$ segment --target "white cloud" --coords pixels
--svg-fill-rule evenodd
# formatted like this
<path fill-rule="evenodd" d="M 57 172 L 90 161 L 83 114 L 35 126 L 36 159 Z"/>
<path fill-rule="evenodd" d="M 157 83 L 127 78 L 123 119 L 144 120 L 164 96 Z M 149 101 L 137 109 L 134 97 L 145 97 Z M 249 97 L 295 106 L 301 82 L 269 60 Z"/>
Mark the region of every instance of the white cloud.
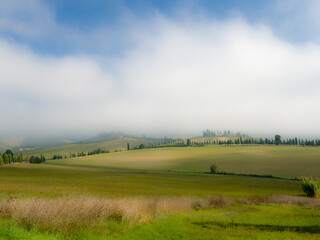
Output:
<path fill-rule="evenodd" d="M 51 31 L 55 30 L 57 26 L 54 15 L 50 8 L 40 0 L 0 0 L 0 31 L 5 32 L 11 33 L 22 36 L 31 37 L 41 37 Z"/>
<path fill-rule="evenodd" d="M 276 4 L 274 4 L 273 9 L 274 13 L 271 17 L 275 19 L 276 29 L 283 36 L 290 39 L 295 39 L 301 42 L 316 42 L 320 43 L 320 2 L 317 0 L 276 0 Z"/>
<path fill-rule="evenodd" d="M 320 99 L 320 48 L 317 44 L 294 45 L 277 38 L 269 27 L 262 25 L 253 26 L 240 19 L 225 21 L 200 21 L 196 19 L 173 21 L 160 16 L 145 24 L 132 24 L 134 36 L 132 47 L 120 57 L 77 55 L 58 58 L 40 55 L 25 47 L 2 40 L 0 44 L 0 106 L 3 111 L 0 133 L 24 134 L 33 132 L 50 133 L 115 130 L 150 132 L 196 132 L 206 128 L 239 130 L 250 133 L 320 134 L 320 115 L 317 105 Z M 21 20 L 14 18 L 5 18 L 11 20 L 14 31 L 20 34 L 29 33 Z M 44 31 L 41 23 L 32 34 L 37 35 Z M 52 17 L 48 17 L 48 25 L 57 26 Z"/>
<path fill-rule="evenodd" d="M 77 126 L 85 117 L 85 113 L 89 113 L 94 109 L 98 111 L 101 105 L 113 98 L 113 83 L 112 76 L 106 72 L 102 71 L 98 63 L 94 60 L 86 56 L 75 56 L 71 57 L 57 58 L 38 56 L 29 50 L 2 41 L 0 44 L 0 63 L 1 67 L 0 76 L 1 101 L 0 103 L 1 109 L 5 109 L 6 115 L 2 120 L 1 128 L 1 132 L 11 131 L 16 132 L 16 131 L 27 132 L 49 130 L 64 130 L 69 127 Z M 64 128 L 63 121 L 65 121 L 66 125 Z"/>
<path fill-rule="evenodd" d="M 230 128 L 253 132 L 273 132 L 278 131 L 288 133 L 320 133 L 317 123 L 320 119 L 320 115 L 316 110 L 316 104 L 320 99 L 318 93 L 320 89 L 319 76 L 320 49 L 317 45 L 295 46 L 277 39 L 267 27 L 263 26 L 253 27 L 240 20 L 226 22 L 198 23 L 181 24 L 168 21 L 149 28 L 158 29 L 157 34 L 145 35 L 137 48 L 128 53 L 121 64 L 121 74 L 119 78 L 124 80 L 132 103 L 139 99 L 139 108 L 143 107 L 147 113 L 144 117 L 145 121 L 149 120 L 149 125 L 157 128 L 200 129 L 205 127 L 220 128 Z"/>

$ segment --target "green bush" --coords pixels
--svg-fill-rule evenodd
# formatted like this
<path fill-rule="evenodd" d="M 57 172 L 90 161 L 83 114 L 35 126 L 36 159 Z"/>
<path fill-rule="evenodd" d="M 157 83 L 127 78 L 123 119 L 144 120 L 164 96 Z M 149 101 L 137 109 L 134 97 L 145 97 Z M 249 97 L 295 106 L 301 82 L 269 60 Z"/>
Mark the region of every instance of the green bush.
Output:
<path fill-rule="evenodd" d="M 46 161 L 44 156 L 42 154 L 40 157 L 36 156 L 31 156 L 29 160 L 29 163 L 33 164 L 37 164 L 44 163 Z"/>
<path fill-rule="evenodd" d="M 217 171 L 218 167 L 218 165 L 217 164 L 213 164 L 210 166 L 210 170 L 212 174 L 219 172 Z"/>
<path fill-rule="evenodd" d="M 306 194 L 308 197 L 319 198 L 320 196 L 320 181 L 318 179 L 305 177 L 306 178 L 302 178 L 302 189 Z"/>

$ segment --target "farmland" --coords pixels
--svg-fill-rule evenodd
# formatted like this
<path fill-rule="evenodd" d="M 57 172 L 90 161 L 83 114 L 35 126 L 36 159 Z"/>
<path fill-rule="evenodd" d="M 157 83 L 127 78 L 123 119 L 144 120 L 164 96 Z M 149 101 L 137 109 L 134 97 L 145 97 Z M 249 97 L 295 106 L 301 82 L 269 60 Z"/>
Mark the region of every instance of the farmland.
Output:
<path fill-rule="evenodd" d="M 240 196 L 278 194 L 287 194 L 296 195 L 303 194 L 297 181 L 244 177 L 212 175 L 208 174 L 181 173 L 136 171 L 96 167 L 66 166 L 62 166 L 50 164 L 33 165 L 27 164 L 14 164 L 12 165 L 0 168 L 0 178 L 1 182 L 0 189 L 2 196 L 12 196 L 22 198 L 33 196 L 40 196 L 53 197 L 86 195 L 119 197 L 136 196 L 193 196 L 204 197 L 211 194 L 215 195 Z"/>
<path fill-rule="evenodd" d="M 275 176 L 292 178 L 298 176 L 319 176 L 320 148 L 283 146 L 207 146 L 205 147 L 181 147 L 159 148 L 125 151 L 48 161 L 44 164 L 34 164 L 20 163 L 0 167 L 0 239 L 139 239 L 143 236 L 152 239 L 318 239 L 320 234 L 320 202 L 316 199 L 305 198 L 299 181 L 270 178 L 260 178 L 248 176 L 217 175 L 208 173 L 211 163 L 216 163 L 221 171 L 251 174 L 271 174 Z M 212 201 L 210 196 L 218 196 L 217 200 Z M 266 200 L 270 196 L 275 196 L 274 200 Z M 109 210 L 100 210 L 109 206 Z"/>
<path fill-rule="evenodd" d="M 234 146 L 230 147 L 226 146 L 208 146 L 204 147 L 165 148 L 139 150 L 91 156 L 48 162 L 52 164 L 75 166 L 86 166 L 107 167 L 127 169 L 146 170 L 158 170 L 165 171 L 169 170 L 176 171 L 203 172 L 208 172 L 211 164 L 216 163 L 221 171 L 250 174 L 268 174 L 281 177 L 288 177 L 315 176 L 320 177 L 320 148 L 285 146 Z"/>

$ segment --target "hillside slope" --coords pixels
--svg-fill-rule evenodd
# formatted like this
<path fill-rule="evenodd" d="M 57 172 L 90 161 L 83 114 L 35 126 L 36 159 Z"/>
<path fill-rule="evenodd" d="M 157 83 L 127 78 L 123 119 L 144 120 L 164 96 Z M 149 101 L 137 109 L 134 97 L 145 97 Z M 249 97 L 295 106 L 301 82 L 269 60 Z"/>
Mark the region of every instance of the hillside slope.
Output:
<path fill-rule="evenodd" d="M 68 159 L 50 161 L 50 164 L 56 164 L 78 166 L 92 166 L 147 170 L 203 172 L 209 172 L 211 164 L 218 164 L 219 171 L 249 174 L 264 174 L 282 177 L 290 177 L 313 176 L 320 177 L 320 148 L 284 146 L 207 146 L 205 147 L 175 147 L 165 148 L 147 149 L 105 154 Z"/>
<path fill-rule="evenodd" d="M 157 140 L 134 139 L 135 138 L 122 138 L 103 142 L 91 143 L 83 143 L 69 144 L 67 145 L 48 148 L 37 150 L 28 151 L 23 151 L 24 156 L 37 155 L 43 154 L 47 159 L 51 159 L 53 155 L 60 155 L 69 157 L 70 153 L 88 152 L 100 148 L 111 152 L 117 150 L 121 151 L 127 149 L 127 143 L 129 143 L 131 147 L 136 147 L 142 144 L 151 144 Z"/>

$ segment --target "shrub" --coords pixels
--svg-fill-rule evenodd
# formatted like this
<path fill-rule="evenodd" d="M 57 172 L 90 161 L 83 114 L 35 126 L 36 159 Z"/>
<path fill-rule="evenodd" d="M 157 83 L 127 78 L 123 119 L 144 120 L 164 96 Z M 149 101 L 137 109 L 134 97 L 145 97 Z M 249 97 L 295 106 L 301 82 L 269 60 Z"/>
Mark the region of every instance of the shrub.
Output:
<path fill-rule="evenodd" d="M 235 200 L 224 196 L 211 196 L 207 197 L 207 203 L 209 208 L 222 208 L 229 207 L 235 204 L 236 203 Z"/>
<path fill-rule="evenodd" d="M 210 167 L 211 174 L 212 173 L 217 173 L 218 165 L 216 164 L 212 164 Z"/>
<path fill-rule="evenodd" d="M 36 156 L 31 156 L 29 160 L 29 163 L 34 164 L 38 164 L 43 163 L 45 162 L 45 158 L 42 154 L 40 157 Z"/>
<path fill-rule="evenodd" d="M 302 189 L 306 194 L 308 197 L 319 198 L 320 196 L 320 181 L 318 179 L 305 177 L 305 178 L 302 179 Z"/>

